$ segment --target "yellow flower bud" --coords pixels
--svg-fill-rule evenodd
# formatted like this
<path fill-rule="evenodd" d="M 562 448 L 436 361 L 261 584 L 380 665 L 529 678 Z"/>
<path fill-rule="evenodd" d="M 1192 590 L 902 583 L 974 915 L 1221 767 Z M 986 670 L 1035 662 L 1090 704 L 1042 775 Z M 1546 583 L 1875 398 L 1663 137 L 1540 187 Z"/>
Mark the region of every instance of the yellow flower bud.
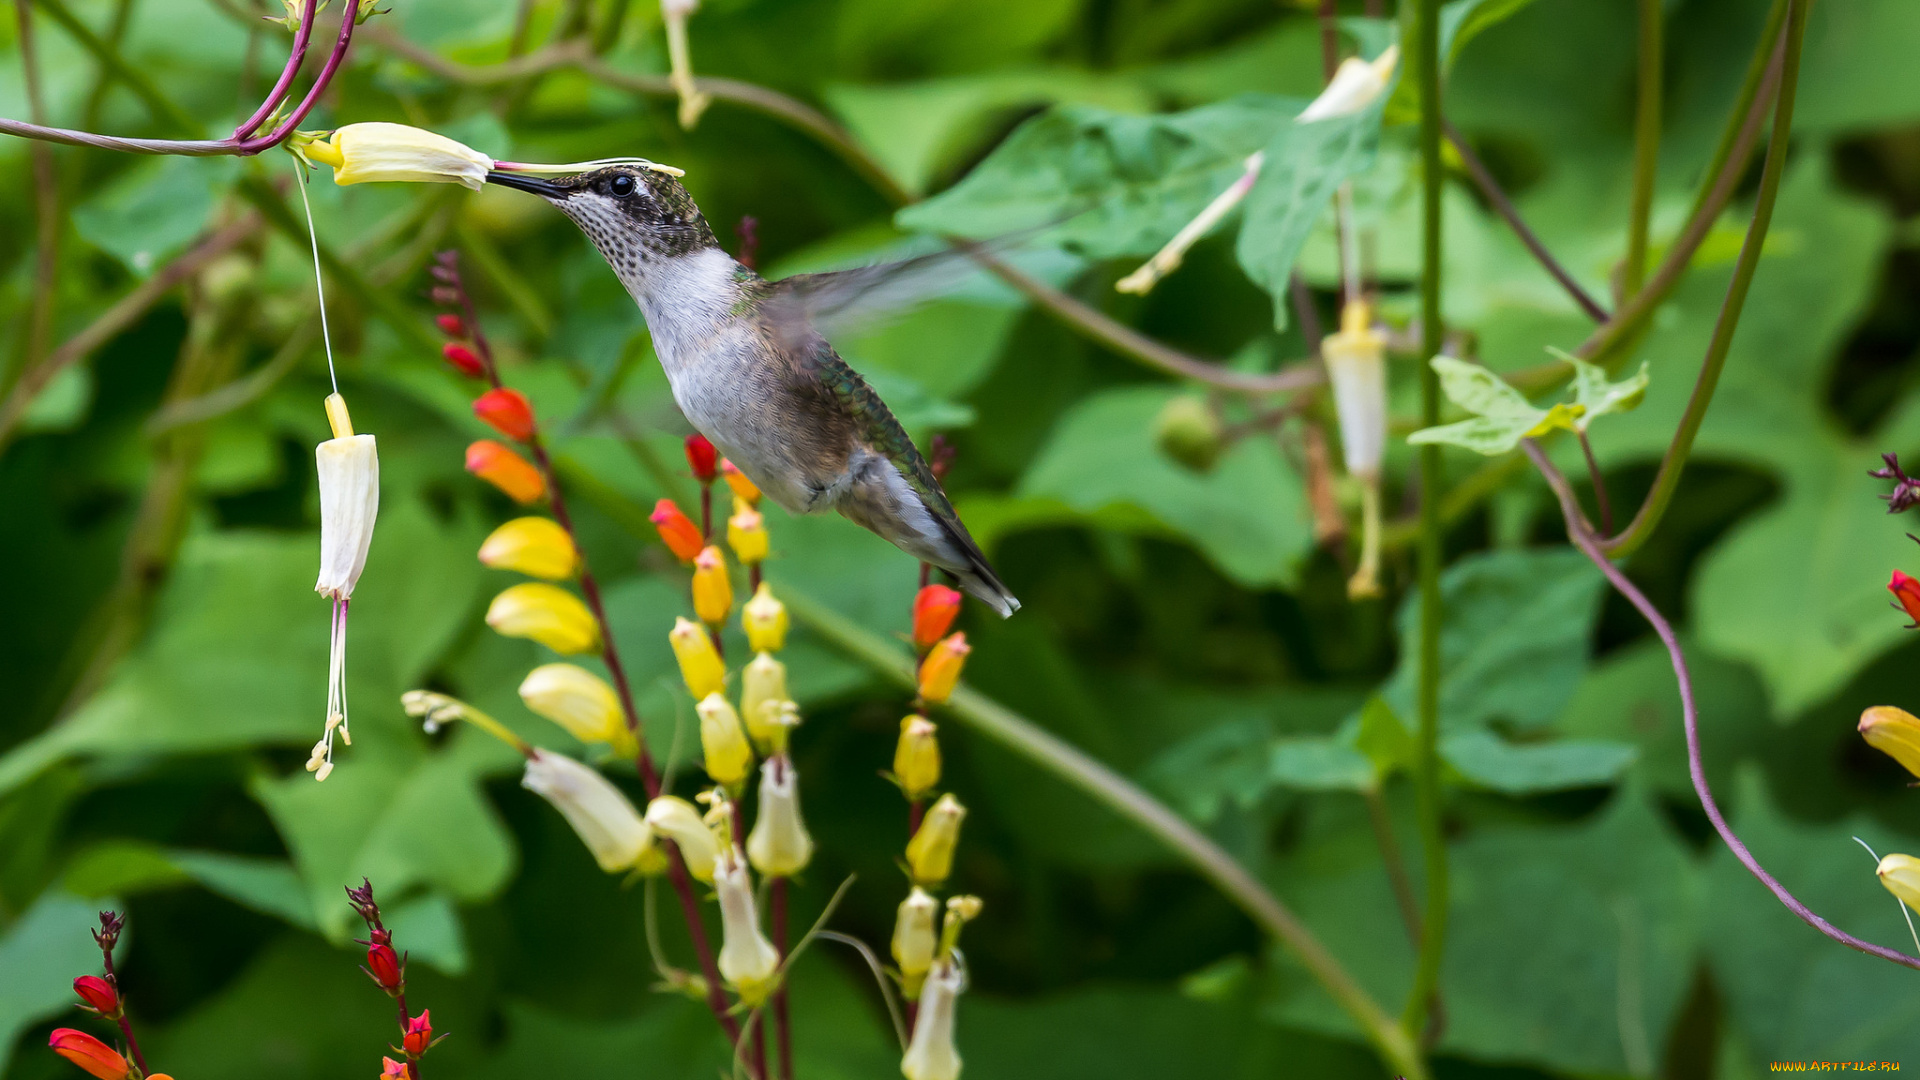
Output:
<path fill-rule="evenodd" d="M 797 773 L 789 759 L 783 757 L 769 759 L 762 764 L 757 818 L 747 840 L 747 854 L 754 868 L 766 877 L 791 877 L 810 863 L 814 845 L 803 820 L 798 792 Z"/>
<path fill-rule="evenodd" d="M 918 680 L 919 697 L 930 704 L 944 703 L 951 695 L 959 679 L 970 649 L 963 632 L 956 632 L 937 642 L 921 663 Z"/>
<path fill-rule="evenodd" d="M 704 882 L 713 882 L 720 848 L 713 831 L 704 821 L 699 810 L 685 800 L 674 796 L 662 795 L 650 800 L 644 818 L 657 834 L 675 843 L 692 877 Z"/>
<path fill-rule="evenodd" d="M 957 947 L 960 932 L 964 925 L 978 916 L 984 907 L 983 902 L 979 897 L 971 895 L 950 897 L 946 904 L 946 916 L 941 933 L 939 956 L 944 959 L 952 954 Z"/>
<path fill-rule="evenodd" d="M 903 977 L 903 991 L 909 999 L 918 999 L 920 984 L 933 964 L 938 941 L 935 924 L 940 908 L 938 900 L 916 885 L 898 907 L 891 948 L 893 957 Z"/>
<path fill-rule="evenodd" d="M 757 506 L 762 496 L 760 489 L 729 460 L 723 459 L 720 464 L 721 475 L 736 497 L 751 506 Z"/>
<path fill-rule="evenodd" d="M 698 624 L 682 617 L 676 619 L 675 627 L 670 633 L 670 642 L 677 659 L 685 685 L 696 701 L 724 691 L 725 667 L 706 631 Z"/>
<path fill-rule="evenodd" d="M 956 957 L 940 960 L 927 978 L 911 1040 L 902 1061 L 901 1070 L 906 1080 L 959 1080 L 963 1063 L 955 1045 L 955 1018 L 958 996 L 966 987 L 966 977 Z"/>
<path fill-rule="evenodd" d="M 478 192 L 495 160 L 456 141 L 423 129 L 393 123 L 370 122 L 351 124 L 334 131 L 328 141 L 306 144 L 301 150 L 311 160 L 334 166 L 336 184 L 344 185 L 367 182 L 456 182 Z"/>
<path fill-rule="evenodd" d="M 508 521 L 494 530 L 479 549 L 478 559 L 489 568 L 508 570 L 551 581 L 563 580 L 572 577 L 579 567 L 579 555 L 571 537 L 558 523 L 544 517 L 530 516 Z"/>
<path fill-rule="evenodd" d="M 720 860 L 713 881 L 720 906 L 723 926 L 723 943 L 717 957 L 717 967 L 723 977 L 739 996 L 743 1004 L 752 1007 L 762 1002 L 775 987 L 779 964 L 779 955 L 759 926 L 753 887 L 746 866 L 735 850 L 729 850 Z"/>
<path fill-rule="evenodd" d="M 710 627 L 717 627 L 724 623 L 731 610 L 733 602 L 732 589 L 723 554 L 718 547 L 709 545 L 696 556 L 692 584 L 693 603 L 697 616 Z"/>
<path fill-rule="evenodd" d="M 563 655 L 597 652 L 601 645 L 598 624 L 583 602 L 572 594 L 556 586 L 543 583 L 524 583 L 508 588 L 494 598 L 486 615 L 486 622 L 502 635 L 534 640 Z"/>
<path fill-rule="evenodd" d="M 632 757 L 635 751 L 634 741 L 626 726 L 624 714 L 614 690 L 606 682 L 587 670 L 571 664 L 551 663 L 532 670 L 518 688 L 522 700 L 531 711 L 558 724 L 582 742 L 611 744 L 621 756 Z"/>
<path fill-rule="evenodd" d="M 918 801 L 940 781 L 942 763 L 935 724 L 923 716 L 916 714 L 903 718 L 892 769 L 895 777 L 909 801 Z"/>
<path fill-rule="evenodd" d="M 751 771 L 754 755 L 737 712 L 721 693 L 715 692 L 700 701 L 695 707 L 700 719 L 700 734 L 706 772 L 717 783 L 733 789 L 742 783 Z"/>
<path fill-rule="evenodd" d="M 785 730 L 780 714 L 782 704 L 789 700 L 785 666 L 769 653 L 761 652 L 742 669 L 741 706 L 748 732 L 757 746 L 765 752 L 774 748 L 776 739 L 781 739 Z"/>
<path fill-rule="evenodd" d="M 548 751 L 537 751 L 526 765 L 522 786 L 542 796 L 560 811 L 591 852 L 602 869 L 610 873 L 632 869 L 654 845 L 654 831 L 617 787 L 595 770 L 571 758 Z"/>
<path fill-rule="evenodd" d="M 734 512 L 728 521 L 728 541 L 738 560 L 745 565 L 757 564 L 767 557 L 769 550 L 769 539 L 762 514 L 736 496 L 734 503 Z"/>
<path fill-rule="evenodd" d="M 1875 706 L 1864 711 L 1857 728 L 1869 745 L 1893 758 L 1911 773 L 1920 777 L 1920 719 L 1905 711 L 1893 706 Z"/>
<path fill-rule="evenodd" d="M 1915 911 L 1920 913 L 1920 859 L 1904 854 L 1889 854 L 1880 860 L 1876 872 L 1883 886 L 1904 904 Z"/>
<path fill-rule="evenodd" d="M 751 648 L 758 652 L 776 652 L 783 648 L 790 621 L 785 607 L 772 593 L 767 583 L 763 581 L 742 610 L 742 624 Z"/>
<path fill-rule="evenodd" d="M 929 808 L 919 828 L 907 845 L 906 858 L 913 879 L 916 883 L 927 886 L 938 886 L 950 875 L 961 826 L 966 810 L 952 794 L 944 795 Z"/>

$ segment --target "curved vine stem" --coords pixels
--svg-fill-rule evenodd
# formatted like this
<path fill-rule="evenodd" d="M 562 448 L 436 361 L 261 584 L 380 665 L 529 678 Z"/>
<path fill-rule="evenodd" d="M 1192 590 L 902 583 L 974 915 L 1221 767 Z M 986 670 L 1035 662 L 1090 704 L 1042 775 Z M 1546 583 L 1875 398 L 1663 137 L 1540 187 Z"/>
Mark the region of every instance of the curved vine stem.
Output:
<path fill-rule="evenodd" d="M 1534 441 L 1525 439 L 1522 446 L 1553 491 L 1560 504 L 1570 541 L 1600 569 L 1614 589 L 1629 601 L 1651 625 L 1668 652 L 1681 699 L 1691 781 L 1699 801 L 1717 833 L 1747 870 L 1771 891 L 1786 908 L 1823 935 L 1852 949 L 1908 967 L 1920 970 L 1920 958 L 1861 939 L 1842 931 L 1811 910 L 1765 869 L 1728 824 L 1707 782 L 1699 741 L 1697 709 L 1690 673 L 1681 647 L 1671 625 L 1637 587 L 1609 560 L 1592 528 L 1582 514 L 1568 482 Z"/>

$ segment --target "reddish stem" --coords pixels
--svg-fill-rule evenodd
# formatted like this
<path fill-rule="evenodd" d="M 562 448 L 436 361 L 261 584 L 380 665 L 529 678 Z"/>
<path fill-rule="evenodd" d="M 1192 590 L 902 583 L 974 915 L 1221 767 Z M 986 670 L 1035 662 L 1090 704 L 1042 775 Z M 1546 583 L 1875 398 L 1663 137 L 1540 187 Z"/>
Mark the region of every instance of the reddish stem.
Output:
<path fill-rule="evenodd" d="M 285 97 L 305 59 L 317 14 L 318 3 L 309 3 L 301 19 L 290 56 L 276 82 L 253 115 L 234 131 L 232 138 L 236 140 L 244 139 L 253 134 Z"/>
<path fill-rule="evenodd" d="M 296 129 L 315 105 L 328 87 L 345 58 L 356 26 L 357 0 L 349 0 L 343 11 L 340 34 L 322 69 L 306 96 L 282 124 L 269 134 L 238 141 L 238 149 L 243 154 L 254 154 L 278 144 Z"/>
<path fill-rule="evenodd" d="M 781 984 L 773 995 L 772 1004 L 778 1050 L 779 1074 L 782 1080 L 795 1080 L 792 1050 L 792 1037 L 786 981 L 791 974 L 785 970 L 788 954 L 788 901 L 787 878 L 781 877 L 773 880 L 770 887 L 771 927 L 774 945 L 780 957 L 783 975 Z M 784 763 L 784 757 L 775 761 Z"/>
<path fill-rule="evenodd" d="M 707 989 L 707 1002 L 726 1034 L 731 1045 L 737 1046 L 740 1038 L 739 1025 L 728 1010 L 722 982 L 691 885 L 690 875 L 677 845 L 667 841 L 665 846 L 669 854 L 669 879 L 679 899 Z"/>
<path fill-rule="evenodd" d="M 1806 906 L 1765 870 L 1728 824 L 1712 793 L 1705 774 L 1699 739 L 1697 709 L 1690 673 L 1683 652 L 1673 628 L 1643 593 L 1607 558 L 1574 499 L 1570 484 L 1533 440 L 1529 439 L 1521 444 L 1559 498 L 1570 540 L 1597 566 L 1610 582 L 1647 620 L 1668 651 L 1681 699 L 1691 780 L 1699 800 L 1713 827 L 1736 857 L 1792 913 L 1824 935 L 1843 945 L 1903 966 L 1920 969 L 1920 958 L 1855 937 L 1837 928 Z"/>
<path fill-rule="evenodd" d="M 120 1008 L 117 1022 L 128 1049 L 140 1071 L 144 1075 L 148 1074 L 149 1070 L 132 1028 L 115 970 L 110 948 L 103 948 L 104 967 L 107 980 L 113 985 L 115 994 L 121 997 Z"/>

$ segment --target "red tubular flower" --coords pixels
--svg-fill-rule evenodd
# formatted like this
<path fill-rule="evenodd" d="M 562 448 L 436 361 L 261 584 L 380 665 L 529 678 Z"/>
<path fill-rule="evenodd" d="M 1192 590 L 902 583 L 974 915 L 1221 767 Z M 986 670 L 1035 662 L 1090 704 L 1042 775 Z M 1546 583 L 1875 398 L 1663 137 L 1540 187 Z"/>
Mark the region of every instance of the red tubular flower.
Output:
<path fill-rule="evenodd" d="M 545 482 L 539 471 L 510 448 L 491 440 L 477 440 L 467 450 L 465 465 L 467 471 L 491 483 L 519 503 L 528 504 L 545 495 Z"/>
<path fill-rule="evenodd" d="M 391 994 L 398 993 L 404 986 L 404 974 L 401 962 L 395 951 L 386 941 L 376 940 L 368 948 L 366 969 L 371 978 L 385 991 Z"/>
<path fill-rule="evenodd" d="M 432 1029 L 430 1021 L 430 1010 L 423 1010 L 420 1015 L 409 1020 L 403 1039 L 403 1049 L 412 1057 L 417 1058 L 426 1052 L 432 1042 Z"/>
<path fill-rule="evenodd" d="M 444 313 L 436 316 L 436 322 L 441 331 L 449 337 L 454 338 L 462 338 L 466 336 L 465 325 L 459 314 Z"/>
<path fill-rule="evenodd" d="M 130 1073 L 129 1062 L 109 1046 L 87 1033 L 69 1028 L 60 1028 L 52 1032 L 48 1044 L 54 1052 L 100 1080 L 124 1080 Z"/>
<path fill-rule="evenodd" d="M 531 438 L 535 429 L 535 422 L 529 401 L 519 392 L 510 388 L 500 387 L 488 391 L 473 402 L 473 411 L 477 417 L 507 437 L 524 442 Z"/>
<path fill-rule="evenodd" d="M 1894 569 L 1888 588 L 1895 595 L 1899 604 L 1914 622 L 1912 628 L 1920 627 L 1920 580 Z"/>
<path fill-rule="evenodd" d="M 76 978 L 73 984 L 74 992 L 87 1003 L 88 1007 L 105 1016 L 115 1016 L 119 1011 L 120 1005 L 117 993 L 113 985 L 103 978 L 89 975 Z"/>
<path fill-rule="evenodd" d="M 961 592 L 942 585 L 932 584 L 922 588 L 916 596 L 913 605 L 913 637 L 916 648 L 922 650 L 929 649 L 947 633 L 960 609 L 963 598 Z"/>
<path fill-rule="evenodd" d="M 718 454 L 716 449 L 704 435 L 696 433 L 687 437 L 685 441 L 685 450 L 689 464 L 695 477 L 703 483 L 711 482 L 716 476 L 718 471 Z"/>
<path fill-rule="evenodd" d="M 484 372 L 484 367 L 478 356 L 469 347 L 457 342 L 449 342 L 443 346 L 443 356 L 450 365 L 468 377 L 480 377 Z"/>
<path fill-rule="evenodd" d="M 690 563 L 706 547 L 700 530 L 672 500 L 663 498 L 657 502 L 650 519 L 656 526 L 661 539 L 677 558 L 684 563 Z"/>

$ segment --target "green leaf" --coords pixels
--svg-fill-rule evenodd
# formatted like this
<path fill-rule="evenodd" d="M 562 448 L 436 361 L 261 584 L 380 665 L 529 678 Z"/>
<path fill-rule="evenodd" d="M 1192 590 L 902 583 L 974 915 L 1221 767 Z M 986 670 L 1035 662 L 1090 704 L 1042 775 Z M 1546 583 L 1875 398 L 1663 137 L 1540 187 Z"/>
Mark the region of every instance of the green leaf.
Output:
<path fill-rule="evenodd" d="M 1383 779 L 1402 768 L 1412 766 L 1419 750 L 1412 735 L 1390 705 L 1381 697 L 1376 695 L 1369 698 L 1360 713 L 1354 746 L 1372 763 L 1377 779 Z"/>
<path fill-rule="evenodd" d="M 1272 781 L 1280 786 L 1319 791 L 1358 791 L 1373 787 L 1376 782 L 1375 768 L 1369 758 L 1354 748 L 1343 737 L 1300 737 L 1277 740 L 1270 746 L 1268 766 Z"/>
<path fill-rule="evenodd" d="M 127 896 L 194 883 L 252 910 L 283 919 L 295 927 L 311 930 L 315 925 L 310 898 L 292 866 L 281 859 L 234 855 L 222 852 L 167 849 L 143 841 L 111 840 L 91 846 L 70 860 L 62 883 L 69 892 L 89 898 Z"/>
<path fill-rule="evenodd" d="M 1410 445 L 1440 444 L 1455 445 L 1490 457 L 1512 452 L 1522 438 L 1537 437 L 1557 428 L 1573 428 L 1579 419 L 1581 406 L 1558 403 L 1545 410 L 1533 406 L 1512 386 L 1485 367 L 1442 355 L 1433 357 L 1431 365 L 1439 375 L 1442 389 L 1451 402 L 1476 415 L 1469 420 L 1423 429 L 1408 436 Z"/>
<path fill-rule="evenodd" d="M 1529 795 L 1574 788 L 1604 786 L 1616 781 L 1635 761 L 1638 751 L 1631 744 L 1593 740 L 1566 740 L 1544 743 L 1517 744 L 1508 742 L 1488 730 L 1452 732 L 1442 740 L 1440 750 L 1443 760 L 1472 784 L 1512 795 Z"/>
<path fill-rule="evenodd" d="M 1301 482 L 1271 439 L 1244 439 L 1225 453 L 1214 469 L 1203 475 L 1181 467 L 1160 453 L 1152 437 L 1153 420 L 1178 389 L 1166 386 L 1139 386 L 1107 390 L 1082 400 L 1061 420 L 1016 489 L 1019 496 L 1054 498 L 1089 516 L 1121 506 L 1144 514 L 1162 531 L 1185 538 L 1228 575 L 1248 586 L 1285 585 L 1294 579 L 1297 563 L 1312 544 Z"/>
<path fill-rule="evenodd" d="M 905 229 L 986 238 L 1052 225 L 1048 238 L 1093 258 L 1151 255 L 1245 171 L 1245 158 L 1268 144 L 1305 103 L 1291 98 L 1245 95 L 1220 103 L 1164 116 L 1131 116 L 1085 106 L 1060 107 L 1026 122 L 954 188 L 900 212 L 895 219 Z M 1328 122 L 1343 131 L 1349 125 Z"/>
<path fill-rule="evenodd" d="M 94 245 L 119 259 L 138 276 L 145 277 L 187 247 L 200 233 L 215 205 L 215 192 L 237 176 L 237 163 L 229 159 L 167 156 L 139 164 L 87 202 L 75 208 L 71 216 L 76 231 Z"/>
<path fill-rule="evenodd" d="M 1465 557 L 1446 570 L 1441 580 L 1444 614 L 1441 640 L 1440 720 L 1444 729 L 1457 730 L 1501 722 L 1526 732 L 1553 722 L 1570 698 L 1588 662 L 1590 637 L 1605 579 L 1581 553 L 1563 547 L 1554 549 L 1497 551 Z M 1417 593 L 1409 595 L 1398 616 L 1402 662 L 1381 692 L 1383 699 L 1401 716 L 1412 716 L 1420 605 Z"/>
<path fill-rule="evenodd" d="M 1627 412 L 1636 408 L 1643 402 L 1650 378 L 1649 363 L 1643 362 L 1637 375 L 1616 383 L 1608 380 L 1604 369 L 1559 350 L 1551 350 L 1572 365 L 1575 371 L 1574 387 L 1575 407 L 1580 410 L 1574 422 L 1575 429 L 1584 433 L 1595 418 L 1602 415 Z"/>
<path fill-rule="evenodd" d="M 32 1024 L 73 1009 L 72 981 L 77 975 L 98 971 L 101 952 L 90 935 L 98 926 L 96 903 L 49 889 L 8 928 L 0 944 L 0 1014 L 0 1073 L 4 1073 L 19 1034 Z"/>
<path fill-rule="evenodd" d="M 1484 30 L 1511 16 L 1529 5 L 1533 0 L 1453 0 L 1440 8 L 1440 51 L 1449 67 L 1456 61 L 1467 43 Z"/>

